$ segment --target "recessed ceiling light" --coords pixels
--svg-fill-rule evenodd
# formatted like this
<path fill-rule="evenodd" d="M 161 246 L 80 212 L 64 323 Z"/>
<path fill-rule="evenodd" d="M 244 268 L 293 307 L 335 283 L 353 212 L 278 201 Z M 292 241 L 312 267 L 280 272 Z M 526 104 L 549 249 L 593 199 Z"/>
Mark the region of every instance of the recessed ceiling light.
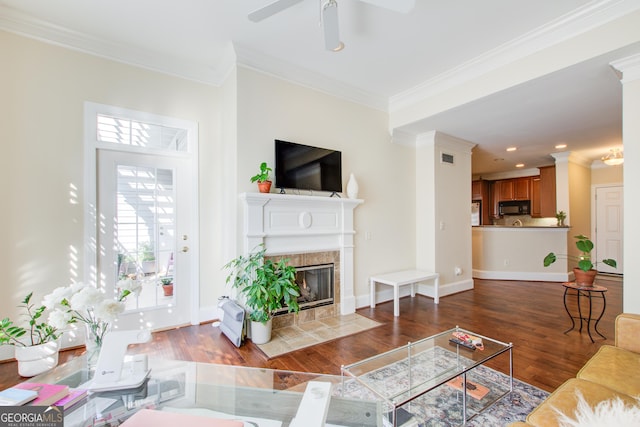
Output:
<path fill-rule="evenodd" d="M 516 164 L 515 167 L 520 168 L 524 167 L 525 165 L 522 163 L 518 163 L 520 164 Z"/>
<path fill-rule="evenodd" d="M 512 152 L 517 150 L 517 147 L 509 147 L 505 150 L 508 152 Z"/>
<path fill-rule="evenodd" d="M 563 143 L 555 145 L 555 149 L 562 149 L 567 147 L 567 144 Z"/>

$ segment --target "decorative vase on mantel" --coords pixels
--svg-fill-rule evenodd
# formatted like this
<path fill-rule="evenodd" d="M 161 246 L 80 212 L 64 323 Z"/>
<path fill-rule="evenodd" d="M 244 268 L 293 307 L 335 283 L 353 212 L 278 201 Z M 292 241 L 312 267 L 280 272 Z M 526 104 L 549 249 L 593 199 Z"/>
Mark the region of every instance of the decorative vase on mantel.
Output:
<path fill-rule="evenodd" d="M 358 193 L 359 189 L 358 183 L 353 173 L 351 173 L 347 184 L 346 190 L 348 198 L 352 199 L 356 199 L 358 197 Z"/>

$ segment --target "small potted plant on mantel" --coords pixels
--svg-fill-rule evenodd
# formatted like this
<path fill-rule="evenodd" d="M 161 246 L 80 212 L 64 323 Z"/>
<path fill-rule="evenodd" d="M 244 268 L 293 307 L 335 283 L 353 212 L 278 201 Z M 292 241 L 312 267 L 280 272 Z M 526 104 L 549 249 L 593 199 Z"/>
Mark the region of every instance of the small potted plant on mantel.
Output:
<path fill-rule="evenodd" d="M 258 250 L 246 256 L 241 255 L 231 261 L 223 267 L 230 272 L 225 282 L 230 283 L 242 293 L 245 299 L 244 303 L 250 310 L 249 317 L 251 321 L 251 340 L 256 344 L 263 344 L 271 340 L 272 314 L 286 305 L 289 312 L 299 312 L 299 307 L 297 299 L 300 295 L 300 290 L 295 281 L 296 268 L 288 264 L 288 259 L 282 259 L 277 262 L 265 258 L 265 245 L 260 245 Z"/>
<path fill-rule="evenodd" d="M 260 164 L 260 172 L 254 176 L 250 179 L 252 183 L 257 181 L 258 188 L 261 193 L 269 193 L 272 183 L 270 179 L 270 175 L 269 175 L 272 170 L 265 161 Z"/>
<path fill-rule="evenodd" d="M 597 272 L 594 267 L 597 262 L 592 262 L 591 257 L 591 252 L 594 248 L 594 244 L 587 236 L 581 235 L 573 236 L 576 240 L 576 246 L 581 253 L 579 256 L 569 255 L 556 255 L 555 253 L 551 252 L 544 257 L 544 266 L 547 267 L 556 261 L 558 256 L 563 256 L 570 260 L 578 261 L 578 267 L 573 269 L 576 283 L 587 286 L 592 286 Z M 614 268 L 617 268 L 617 262 L 613 259 L 603 259 L 601 262 Z"/>

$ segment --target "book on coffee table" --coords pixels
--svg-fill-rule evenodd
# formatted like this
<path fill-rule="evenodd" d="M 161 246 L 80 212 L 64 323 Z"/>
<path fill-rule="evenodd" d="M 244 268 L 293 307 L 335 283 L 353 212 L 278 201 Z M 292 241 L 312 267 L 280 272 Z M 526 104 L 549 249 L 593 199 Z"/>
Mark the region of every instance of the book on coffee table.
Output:
<path fill-rule="evenodd" d="M 24 390 L 16 387 L 13 387 L 0 391 L 0 406 L 19 406 L 36 399 L 38 395 L 37 391 L 29 390 Z"/>
<path fill-rule="evenodd" d="M 65 385 L 42 383 L 32 383 L 27 382 L 23 383 L 20 383 L 13 387 L 25 390 L 32 390 L 38 392 L 38 397 L 30 403 L 30 405 L 43 406 L 48 406 L 53 404 L 69 394 L 69 387 Z"/>
<path fill-rule="evenodd" d="M 481 400 L 483 398 L 488 394 L 490 390 L 486 387 L 480 384 L 467 380 L 466 383 L 466 390 L 468 395 L 477 400 Z M 460 376 L 451 380 L 446 383 L 448 386 L 452 387 L 457 390 L 462 391 L 463 389 L 463 380 Z"/>

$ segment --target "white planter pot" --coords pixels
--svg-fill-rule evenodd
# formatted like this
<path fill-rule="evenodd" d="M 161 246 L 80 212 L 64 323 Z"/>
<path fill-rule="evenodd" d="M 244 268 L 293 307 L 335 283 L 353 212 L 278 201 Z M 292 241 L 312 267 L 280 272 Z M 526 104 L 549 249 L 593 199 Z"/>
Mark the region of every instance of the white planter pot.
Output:
<path fill-rule="evenodd" d="M 251 321 L 251 339 L 254 344 L 264 344 L 270 341 L 271 339 L 272 323 L 272 319 L 269 319 L 266 323 Z"/>
<path fill-rule="evenodd" d="M 58 363 L 59 345 L 58 341 L 52 341 L 47 343 L 39 345 L 27 347 L 15 346 L 15 358 L 18 362 L 18 372 L 21 377 L 31 377 L 40 374 L 56 367 Z"/>

